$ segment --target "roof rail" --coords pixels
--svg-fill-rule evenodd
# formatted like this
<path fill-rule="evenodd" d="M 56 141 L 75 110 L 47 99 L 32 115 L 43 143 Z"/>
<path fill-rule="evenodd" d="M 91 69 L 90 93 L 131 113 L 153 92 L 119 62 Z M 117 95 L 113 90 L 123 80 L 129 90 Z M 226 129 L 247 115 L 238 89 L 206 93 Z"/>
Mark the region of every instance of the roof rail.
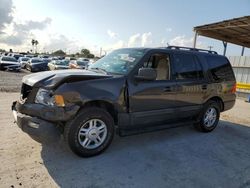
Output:
<path fill-rule="evenodd" d="M 165 48 L 170 49 L 183 50 L 187 50 L 201 52 L 205 52 L 213 54 L 219 54 L 215 51 L 202 49 L 188 47 L 176 46 L 169 46 Z"/>

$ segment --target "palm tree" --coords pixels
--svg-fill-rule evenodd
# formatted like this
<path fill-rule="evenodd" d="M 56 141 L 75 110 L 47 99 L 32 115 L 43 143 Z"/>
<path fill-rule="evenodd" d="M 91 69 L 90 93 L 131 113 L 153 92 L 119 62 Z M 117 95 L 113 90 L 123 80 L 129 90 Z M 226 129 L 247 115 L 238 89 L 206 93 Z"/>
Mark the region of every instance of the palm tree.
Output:
<path fill-rule="evenodd" d="M 33 39 L 31 40 L 32 48 L 33 53 L 34 51 L 34 46 L 36 42 L 34 41 L 37 41 Z"/>
<path fill-rule="evenodd" d="M 36 54 L 37 52 L 37 45 L 39 44 L 38 40 L 33 41 L 36 43 L 34 43 L 36 47 Z"/>

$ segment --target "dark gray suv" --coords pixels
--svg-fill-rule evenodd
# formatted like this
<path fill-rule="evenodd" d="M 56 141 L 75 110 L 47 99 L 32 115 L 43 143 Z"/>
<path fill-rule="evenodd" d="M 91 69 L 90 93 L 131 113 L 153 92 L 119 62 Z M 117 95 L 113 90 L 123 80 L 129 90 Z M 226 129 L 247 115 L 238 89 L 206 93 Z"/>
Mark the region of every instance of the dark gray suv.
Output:
<path fill-rule="evenodd" d="M 171 46 L 164 48 L 128 48 L 116 50 L 89 66 L 87 70 L 69 70 L 49 71 L 27 75 L 23 78 L 23 82 L 20 100 L 13 103 L 12 108 L 15 120 L 19 127 L 27 133 L 51 124 L 58 125 L 72 151 L 83 157 L 87 157 L 99 154 L 109 146 L 116 130 L 119 135 L 125 135 L 183 125 L 192 122 L 199 131 L 209 132 L 215 129 L 219 121 L 220 113 L 233 107 L 235 102 L 236 81 L 232 68 L 227 58 L 211 51 L 182 47 Z"/>

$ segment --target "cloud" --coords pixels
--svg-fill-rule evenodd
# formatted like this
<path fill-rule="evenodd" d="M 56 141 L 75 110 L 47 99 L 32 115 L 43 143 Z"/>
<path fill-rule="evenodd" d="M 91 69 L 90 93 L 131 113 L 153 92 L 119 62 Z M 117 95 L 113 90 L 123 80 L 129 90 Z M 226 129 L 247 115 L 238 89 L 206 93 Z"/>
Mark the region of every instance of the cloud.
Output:
<path fill-rule="evenodd" d="M 191 47 L 193 44 L 193 37 L 189 38 L 185 38 L 187 37 L 184 35 L 180 36 L 176 36 L 175 38 L 171 39 L 169 43 L 170 45 L 183 46 Z"/>
<path fill-rule="evenodd" d="M 168 32 L 172 32 L 172 28 L 166 28 L 165 30 Z"/>
<path fill-rule="evenodd" d="M 49 42 L 45 44 L 44 45 L 44 50 L 47 51 L 53 51 L 61 49 L 62 50 L 67 51 L 67 53 L 72 52 L 70 53 L 78 51 L 79 47 L 80 48 L 76 40 L 72 39 L 69 38 L 64 35 L 60 34 L 54 34 L 49 36 Z"/>
<path fill-rule="evenodd" d="M 32 33 L 33 30 L 42 30 L 46 28 L 51 22 L 51 18 L 45 18 L 44 20 L 40 21 L 32 21 L 32 20 L 24 22 L 25 23 L 19 23 L 13 22 L 9 27 L 11 28 L 11 32 L 9 33 L 6 32 L 0 36 L 0 43 L 4 43 L 8 45 L 13 45 L 15 46 L 24 44 L 27 40 L 31 40 L 32 36 L 33 38 L 34 36 Z"/>
<path fill-rule="evenodd" d="M 142 34 L 138 33 L 134 34 L 127 39 L 129 40 L 118 40 L 115 43 L 104 46 L 103 45 L 103 50 L 107 51 L 108 52 L 112 50 L 119 49 L 117 48 L 132 47 L 143 47 L 152 45 L 152 33 L 150 32 L 146 32 Z"/>
<path fill-rule="evenodd" d="M 112 50 L 121 48 L 126 47 L 126 43 L 122 40 L 120 40 L 112 44 L 104 46 L 103 49 L 107 51 L 111 51 Z"/>
<path fill-rule="evenodd" d="M 160 44 L 162 47 L 166 47 L 168 44 L 167 40 L 164 38 L 163 38 L 160 43 Z"/>
<path fill-rule="evenodd" d="M 149 32 L 147 33 L 143 33 L 141 37 L 141 46 L 144 47 L 147 45 L 150 45 L 152 42 L 151 38 L 152 34 L 153 33 Z"/>
<path fill-rule="evenodd" d="M 107 30 L 107 34 L 108 34 L 110 38 L 115 38 L 119 35 L 118 34 L 110 30 Z"/>
<path fill-rule="evenodd" d="M 12 0 L 0 0 L 0 34 L 3 33 L 3 29 L 5 28 L 5 25 L 11 23 L 11 22 L 13 18 L 12 13 L 13 9 L 13 5 Z"/>
<path fill-rule="evenodd" d="M 141 35 L 142 34 L 138 33 L 133 35 L 129 38 L 128 43 L 128 47 L 132 47 L 139 46 L 139 44 L 141 39 Z"/>
<path fill-rule="evenodd" d="M 48 18 L 43 19 L 45 20 L 39 21 L 35 21 L 31 20 L 27 21 L 23 24 L 16 24 L 15 22 L 16 28 L 19 28 L 17 29 L 25 31 L 34 30 L 42 30 L 46 28 L 49 24 L 51 24 L 52 19 L 47 17 Z"/>

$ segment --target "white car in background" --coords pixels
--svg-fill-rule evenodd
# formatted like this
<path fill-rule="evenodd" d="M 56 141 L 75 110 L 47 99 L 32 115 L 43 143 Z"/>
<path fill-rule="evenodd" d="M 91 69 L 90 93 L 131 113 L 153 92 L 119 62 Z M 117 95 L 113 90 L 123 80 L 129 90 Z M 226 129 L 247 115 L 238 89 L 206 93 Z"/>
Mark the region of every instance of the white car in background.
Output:
<path fill-rule="evenodd" d="M 18 60 L 19 64 L 20 62 L 21 68 L 25 68 L 26 65 L 30 58 L 28 57 L 20 57 Z"/>
<path fill-rule="evenodd" d="M 8 56 L 2 56 L 0 59 L 0 70 L 5 70 L 16 71 L 20 71 L 21 67 L 20 63 L 14 58 L 16 57 Z"/>
<path fill-rule="evenodd" d="M 52 60 L 52 61 L 48 63 L 48 66 L 49 70 L 58 70 L 65 69 L 69 69 L 69 60 Z"/>

